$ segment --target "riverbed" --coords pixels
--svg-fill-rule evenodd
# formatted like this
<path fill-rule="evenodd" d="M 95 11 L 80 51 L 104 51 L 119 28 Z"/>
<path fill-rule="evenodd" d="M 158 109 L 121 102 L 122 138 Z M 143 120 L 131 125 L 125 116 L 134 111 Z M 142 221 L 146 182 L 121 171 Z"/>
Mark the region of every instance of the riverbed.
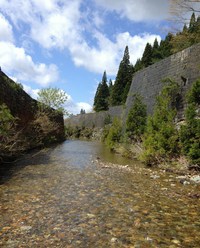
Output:
<path fill-rule="evenodd" d="M 0 247 L 12 248 L 25 247 L 65 247 L 69 248 L 86 247 L 100 247 L 104 248 L 115 247 L 145 248 L 154 247 L 176 248 L 174 247 L 196 248 L 200 247 L 200 201 L 199 197 L 200 185 L 191 183 L 182 184 L 179 176 L 165 171 L 147 168 L 138 162 L 125 159 L 115 154 L 110 153 L 102 144 L 96 142 L 80 141 L 67 141 L 62 144 L 27 154 L 12 165 L 0 166 Z"/>

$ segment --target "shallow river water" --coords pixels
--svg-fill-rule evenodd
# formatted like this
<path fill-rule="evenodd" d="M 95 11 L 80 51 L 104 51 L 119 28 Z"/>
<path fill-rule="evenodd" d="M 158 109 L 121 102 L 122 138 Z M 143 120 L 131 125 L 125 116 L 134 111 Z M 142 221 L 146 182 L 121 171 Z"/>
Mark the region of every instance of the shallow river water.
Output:
<path fill-rule="evenodd" d="M 67 141 L 60 145 L 28 154 L 13 165 L 0 166 L 0 247 L 12 248 L 25 247 L 65 247 L 69 248 L 84 247 L 100 247 L 104 248 L 115 247 L 130 247 L 139 248 L 160 247 L 173 248 L 177 247 L 194 248 L 200 248 L 200 200 L 197 196 L 200 190 L 200 186 L 196 184 L 182 185 L 176 175 L 147 168 L 137 162 L 125 160 L 116 155 L 110 153 L 100 144 L 94 142 L 80 141 Z"/>

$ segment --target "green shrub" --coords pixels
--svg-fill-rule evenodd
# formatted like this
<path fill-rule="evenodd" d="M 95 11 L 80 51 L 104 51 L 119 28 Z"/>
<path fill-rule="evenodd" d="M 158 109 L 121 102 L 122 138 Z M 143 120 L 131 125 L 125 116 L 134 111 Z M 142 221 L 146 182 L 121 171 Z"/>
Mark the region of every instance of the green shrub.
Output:
<path fill-rule="evenodd" d="M 120 142 L 122 135 L 122 126 L 120 120 L 118 118 L 114 118 L 113 122 L 110 128 L 107 136 L 105 140 L 107 146 L 112 150 L 114 150 L 115 146 Z"/>
<path fill-rule="evenodd" d="M 163 88 L 161 94 L 157 98 L 155 109 L 153 115 L 148 118 L 146 131 L 145 131 L 143 143 L 144 145 L 144 152 L 142 158 L 146 164 L 155 164 L 167 159 L 168 158 L 172 157 L 177 154 L 179 150 L 178 141 L 178 133 L 176 129 L 175 122 L 174 122 L 176 115 L 176 110 L 172 103 L 173 103 L 177 93 L 178 93 L 178 85 L 174 82 L 170 80 L 169 84 Z"/>
<path fill-rule="evenodd" d="M 188 104 L 187 108 L 185 112 L 186 118 L 186 124 L 181 126 L 180 131 L 180 141 L 183 154 L 187 156 L 191 162 L 200 165 L 200 120 L 198 114 L 199 107 L 200 103 L 200 80 L 197 80 L 192 86 L 188 94 L 187 98 Z"/>
<path fill-rule="evenodd" d="M 129 112 L 126 123 L 126 136 L 128 139 L 136 141 L 141 138 L 141 136 L 144 132 L 145 130 L 147 117 L 146 106 L 147 105 L 143 104 L 142 99 L 139 95 L 135 95 L 135 99 L 132 107 Z"/>
<path fill-rule="evenodd" d="M 0 106 L 0 137 L 4 137 L 8 136 L 14 124 L 14 121 L 17 119 L 13 117 L 8 107 L 4 104 L 3 104 L 1 105 Z"/>

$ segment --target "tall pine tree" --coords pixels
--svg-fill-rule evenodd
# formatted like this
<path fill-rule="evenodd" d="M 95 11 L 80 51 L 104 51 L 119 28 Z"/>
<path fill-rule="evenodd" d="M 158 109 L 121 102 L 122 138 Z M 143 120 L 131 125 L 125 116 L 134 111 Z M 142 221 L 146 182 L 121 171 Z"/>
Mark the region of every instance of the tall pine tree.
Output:
<path fill-rule="evenodd" d="M 153 53 L 153 49 L 150 43 L 147 43 L 142 57 L 142 61 L 141 59 L 143 65 L 145 66 L 143 67 L 146 67 L 152 64 L 153 63 L 152 61 Z"/>
<path fill-rule="evenodd" d="M 124 52 L 124 55 L 122 60 L 120 63 L 115 83 L 113 86 L 111 97 L 111 105 L 113 106 L 120 105 L 124 103 L 125 103 L 129 89 L 131 84 L 132 78 L 133 68 L 131 64 L 130 63 L 129 50 L 127 45 Z"/>
<path fill-rule="evenodd" d="M 97 89 L 94 100 L 94 110 L 97 112 L 101 111 L 108 110 L 109 104 L 109 89 L 107 83 L 107 77 L 106 72 L 105 70 L 102 79 L 102 80 L 99 84 L 97 88 Z"/>

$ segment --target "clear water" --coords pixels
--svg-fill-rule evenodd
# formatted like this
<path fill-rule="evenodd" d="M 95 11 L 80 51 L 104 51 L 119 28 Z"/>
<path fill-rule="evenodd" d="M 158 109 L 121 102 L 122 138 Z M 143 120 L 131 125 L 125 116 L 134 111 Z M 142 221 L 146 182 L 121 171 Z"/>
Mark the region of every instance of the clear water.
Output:
<path fill-rule="evenodd" d="M 67 141 L 63 144 L 26 155 L 12 166 L 8 165 L 0 167 L 0 247 L 77 247 L 100 247 L 104 248 L 111 247 L 133 247 L 137 248 L 160 247 L 177 247 L 196 248 L 200 247 L 200 199 L 194 198 L 200 191 L 199 185 L 183 185 L 177 180 L 176 175 L 146 168 L 137 162 L 128 160 L 111 153 L 99 143 L 82 141 Z M 124 167 L 120 165 L 129 165 Z"/>

